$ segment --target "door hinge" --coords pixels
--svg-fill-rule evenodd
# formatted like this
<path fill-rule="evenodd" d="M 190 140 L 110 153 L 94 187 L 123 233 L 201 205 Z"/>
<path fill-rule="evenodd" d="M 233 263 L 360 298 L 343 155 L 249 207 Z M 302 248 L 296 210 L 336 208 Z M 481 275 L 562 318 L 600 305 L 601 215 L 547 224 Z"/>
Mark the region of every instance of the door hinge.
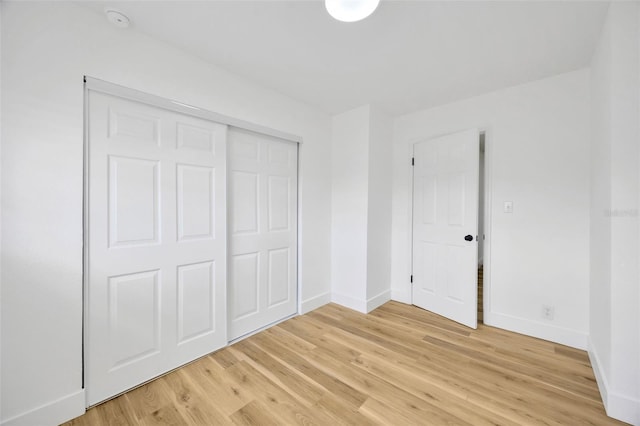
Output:
<path fill-rule="evenodd" d="M 414 166 L 415 164 L 415 159 L 413 156 L 411 160 L 411 165 Z"/>
<path fill-rule="evenodd" d="M 413 275 L 411 275 L 410 278 L 410 282 L 413 283 Z"/>

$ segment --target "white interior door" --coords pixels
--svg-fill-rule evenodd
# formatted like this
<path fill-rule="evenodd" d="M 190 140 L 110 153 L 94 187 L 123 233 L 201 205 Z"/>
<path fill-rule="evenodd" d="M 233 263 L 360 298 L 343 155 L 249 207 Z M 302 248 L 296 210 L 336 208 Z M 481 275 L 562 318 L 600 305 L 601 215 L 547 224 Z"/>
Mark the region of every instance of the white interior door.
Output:
<path fill-rule="evenodd" d="M 477 252 L 479 155 L 479 131 L 473 129 L 414 144 L 413 258 L 413 283 L 412 296 L 413 304 L 449 318 L 472 328 L 477 328 Z"/>
<path fill-rule="evenodd" d="M 229 339 L 232 340 L 296 313 L 297 309 L 297 144 L 247 131 L 231 128 L 229 132 L 229 261 L 228 312 Z"/>
<path fill-rule="evenodd" d="M 86 361 L 87 403 L 92 405 L 226 345 L 226 126 L 89 90 L 87 224 L 88 228 Z"/>

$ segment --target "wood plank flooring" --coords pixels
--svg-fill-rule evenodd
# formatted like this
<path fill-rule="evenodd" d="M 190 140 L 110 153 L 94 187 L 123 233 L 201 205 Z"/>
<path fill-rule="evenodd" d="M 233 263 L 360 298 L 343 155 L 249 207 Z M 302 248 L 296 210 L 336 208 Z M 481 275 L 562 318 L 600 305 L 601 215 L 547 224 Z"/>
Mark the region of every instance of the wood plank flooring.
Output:
<path fill-rule="evenodd" d="M 339 425 L 607 425 L 624 424 L 606 417 L 587 354 L 582 351 L 482 325 L 472 330 L 418 308 L 395 302 L 389 302 L 366 316 L 334 304 L 292 319 L 200 359 L 182 368 L 94 408 L 66 425 L 295 425 Z"/>

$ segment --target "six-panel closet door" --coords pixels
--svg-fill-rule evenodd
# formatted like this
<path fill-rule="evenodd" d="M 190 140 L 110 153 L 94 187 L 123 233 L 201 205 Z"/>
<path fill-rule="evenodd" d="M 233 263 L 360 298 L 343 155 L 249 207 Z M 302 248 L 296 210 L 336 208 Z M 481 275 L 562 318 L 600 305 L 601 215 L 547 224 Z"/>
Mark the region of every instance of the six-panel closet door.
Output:
<path fill-rule="evenodd" d="M 297 174 L 298 160 L 296 143 L 252 132 L 231 127 L 228 134 L 229 144 L 229 184 L 228 209 L 229 255 L 228 317 L 229 339 L 232 340 L 297 313 Z"/>
<path fill-rule="evenodd" d="M 85 368 L 88 405 L 93 405 L 219 348 L 227 345 L 226 282 L 226 142 L 227 126 L 144 104 L 89 90 L 88 101 L 87 190 L 86 315 Z"/>
<path fill-rule="evenodd" d="M 152 102 L 165 108 L 89 89 L 87 93 L 87 122 L 85 215 L 85 370 L 87 405 L 94 405 L 226 345 L 230 341 L 297 313 L 297 143 L 244 130 L 174 111 L 165 99 Z M 133 98 L 147 101 L 148 96 L 136 94 Z"/>

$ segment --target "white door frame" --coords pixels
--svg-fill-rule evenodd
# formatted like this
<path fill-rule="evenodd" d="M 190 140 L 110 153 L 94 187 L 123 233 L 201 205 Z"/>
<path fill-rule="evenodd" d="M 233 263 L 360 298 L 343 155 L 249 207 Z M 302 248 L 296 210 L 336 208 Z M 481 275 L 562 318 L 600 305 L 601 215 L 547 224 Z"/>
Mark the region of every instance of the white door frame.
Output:
<path fill-rule="evenodd" d="M 293 142 L 298 144 L 297 203 L 297 278 L 296 282 L 297 300 L 297 311 L 295 315 L 300 314 L 302 302 L 302 220 L 301 197 L 302 193 L 301 170 L 301 156 L 303 140 L 300 136 L 210 111 L 181 102 L 165 98 L 87 76 L 83 77 L 84 86 L 83 91 L 84 100 L 83 113 L 83 217 L 82 221 L 83 233 L 83 271 L 82 275 L 83 295 L 83 312 L 82 367 L 83 371 L 82 380 L 82 388 L 86 387 L 86 360 L 88 355 L 86 342 L 88 338 L 88 308 L 89 262 L 88 249 L 89 227 L 88 223 L 89 193 L 88 181 L 89 177 L 89 130 L 88 126 L 89 110 L 89 91 L 99 92 L 190 116 L 271 136 Z"/>
<path fill-rule="evenodd" d="M 477 126 L 480 135 L 484 132 L 485 138 L 484 167 L 484 217 L 483 226 L 485 238 L 483 242 L 483 324 L 492 325 L 491 310 L 491 287 L 490 283 L 491 275 L 491 242 L 492 186 L 492 167 L 493 133 L 490 126 Z M 409 236 L 408 240 L 409 266 L 410 276 L 413 277 L 413 243 L 414 185 L 413 165 L 412 164 L 414 153 L 414 145 L 423 141 L 436 138 L 461 131 L 467 130 L 469 128 L 462 128 L 451 132 L 435 134 L 413 140 L 409 144 L 407 164 L 410 170 L 409 179 L 409 188 L 411 195 L 409 198 Z M 413 303 L 412 289 L 410 287 L 409 298 Z M 412 281 L 409 285 L 413 286 Z"/>

